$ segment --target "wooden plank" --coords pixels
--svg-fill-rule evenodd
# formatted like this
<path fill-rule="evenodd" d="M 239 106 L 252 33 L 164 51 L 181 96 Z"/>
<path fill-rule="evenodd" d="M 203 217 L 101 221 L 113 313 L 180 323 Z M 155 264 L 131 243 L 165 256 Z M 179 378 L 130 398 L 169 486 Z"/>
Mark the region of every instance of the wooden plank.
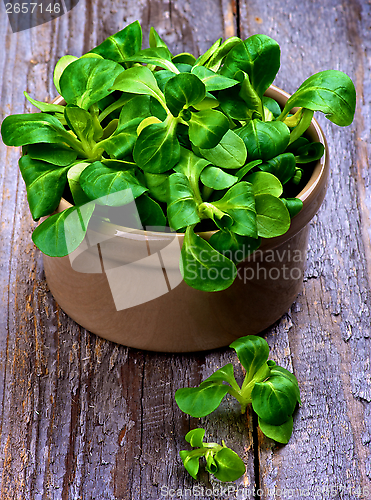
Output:
<path fill-rule="evenodd" d="M 163 355 L 128 349 L 103 340 L 80 328 L 59 309 L 46 287 L 41 254 L 31 243 L 32 222 L 27 206 L 24 185 L 17 168 L 19 150 L 1 146 L 0 150 L 2 186 L 0 204 L 2 219 L 0 247 L 2 257 L 0 275 L 2 294 L 0 304 L 1 396 L 1 479 L 0 496 L 1 500 L 134 499 L 159 499 L 165 486 L 185 492 L 198 485 L 213 487 L 204 473 L 200 483 L 193 481 L 182 466 L 178 451 L 186 446 L 184 434 L 200 422 L 183 414 L 176 405 L 173 397 L 176 389 L 185 385 L 196 385 L 219 366 L 235 359 L 233 352 L 223 350 L 196 355 Z M 219 4 L 211 0 L 200 2 L 95 2 L 81 0 L 69 14 L 47 24 L 16 34 L 11 33 L 5 14 L 1 16 L 0 26 L 1 46 L 7 49 L 0 53 L 2 82 L 0 86 L 1 118 L 10 113 L 21 113 L 32 108 L 22 97 L 24 89 L 37 99 L 50 100 L 56 96 L 51 78 L 56 59 L 67 53 L 78 56 L 135 19 L 143 21 L 145 41 L 151 25 L 155 26 L 173 51 L 189 50 L 198 55 L 220 36 L 232 36 L 235 32 L 233 5 L 224 0 Z M 248 469 L 243 483 L 254 484 L 251 419 L 239 417 L 236 424 L 231 417 L 221 422 L 214 415 L 202 422 L 209 438 L 220 442 L 224 436 L 228 445 L 245 456 Z M 233 402 L 226 401 L 225 407 L 238 411 Z M 210 498 L 206 491 L 199 498 Z"/>
<path fill-rule="evenodd" d="M 277 446 L 259 432 L 260 448 L 260 485 L 263 499 L 270 500 L 289 497 L 290 489 L 294 498 L 312 498 L 316 494 L 322 498 L 370 498 L 370 452 L 370 285 L 370 186 L 368 165 L 369 145 L 365 142 L 370 124 L 370 100 L 364 97 L 370 95 L 370 69 L 366 59 L 370 46 L 370 5 L 353 1 L 348 3 L 314 1 L 300 4 L 290 1 L 285 3 L 241 2 L 241 30 L 243 38 L 258 32 L 269 34 L 281 44 L 282 64 L 277 81 L 278 85 L 292 93 L 310 74 L 326 69 L 340 69 L 351 76 L 357 87 L 358 105 L 354 125 L 344 129 L 337 128 L 322 116 L 318 117 L 329 142 L 332 172 L 325 204 L 312 222 L 308 262 L 304 291 L 285 320 L 267 333 L 267 339 L 273 349 L 274 359 L 288 368 L 292 366 L 301 386 L 303 405 L 296 414 L 293 437 L 287 447 Z"/>

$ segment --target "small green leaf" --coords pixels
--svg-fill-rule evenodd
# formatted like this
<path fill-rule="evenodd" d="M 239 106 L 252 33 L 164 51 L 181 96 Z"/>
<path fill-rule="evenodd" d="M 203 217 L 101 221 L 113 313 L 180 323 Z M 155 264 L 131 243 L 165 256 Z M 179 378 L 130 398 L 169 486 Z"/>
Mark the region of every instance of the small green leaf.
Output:
<path fill-rule="evenodd" d="M 202 447 L 203 445 L 203 441 L 205 434 L 205 429 L 201 428 L 197 428 L 192 430 L 191 430 L 186 434 L 184 439 L 189 443 L 190 443 L 192 447 Z"/>
<path fill-rule="evenodd" d="M 252 86 L 260 98 L 272 83 L 280 67 L 280 48 L 277 42 L 265 35 L 257 34 L 234 46 L 225 59 L 224 64 L 221 70 L 221 74 L 228 77 L 233 78 L 238 70 L 242 70 L 248 74 Z"/>
<path fill-rule="evenodd" d="M 236 133 L 243 139 L 248 152 L 248 157 L 249 161 L 260 159 L 267 161 L 284 152 L 290 140 L 290 133 L 289 129 L 284 123 L 279 121 L 269 122 L 263 122 L 255 118 L 242 128 L 236 129 Z"/>
<path fill-rule="evenodd" d="M 27 197 L 31 213 L 34 220 L 38 220 L 41 217 L 51 214 L 57 208 L 63 193 L 67 178 L 67 171 L 69 167 L 61 167 L 40 161 L 31 159 L 29 155 L 25 155 L 19 159 L 19 167 L 23 178 L 26 184 L 27 192 Z"/>
<path fill-rule="evenodd" d="M 77 159 L 77 155 L 76 151 L 60 143 L 59 144 L 47 143 L 39 143 L 37 144 L 31 144 L 27 146 L 27 155 L 31 158 L 37 160 L 41 160 L 52 164 L 56 166 L 66 166 L 70 164 Z"/>
<path fill-rule="evenodd" d="M 210 238 L 209 242 L 216 250 L 224 255 L 234 262 L 238 263 L 246 259 L 250 253 L 259 248 L 261 242 L 261 238 L 253 238 L 245 236 L 241 236 L 228 230 L 214 232 Z"/>
<path fill-rule="evenodd" d="M 200 149 L 200 153 L 208 160 L 216 166 L 228 169 L 231 169 L 241 167 L 245 163 L 247 155 L 247 151 L 243 140 L 231 130 L 229 129 L 219 142 L 216 147 L 209 149 Z"/>
<path fill-rule="evenodd" d="M 63 143 L 68 133 L 64 128 L 58 119 L 51 115 L 44 113 L 34 113 L 30 114 L 17 114 L 11 115 L 5 118 L 2 123 L 1 130 L 2 138 L 5 144 L 9 146 L 20 146 L 28 144 L 49 143 Z"/>
<path fill-rule="evenodd" d="M 217 91 L 232 87 L 239 83 L 238 81 L 223 76 L 218 74 L 213 71 L 202 66 L 194 66 L 192 69 L 192 73 L 198 77 L 204 84 L 208 92 Z"/>
<path fill-rule="evenodd" d="M 65 118 L 67 123 L 69 127 L 82 142 L 87 144 L 92 148 L 95 143 L 93 139 L 94 135 L 93 120 L 91 114 L 87 111 L 75 105 L 68 104 L 65 108 L 64 113 Z"/>
<path fill-rule="evenodd" d="M 301 210 L 303 206 L 303 201 L 298 198 L 281 198 L 281 199 L 285 205 L 289 212 L 291 218 L 292 218 L 298 214 Z"/>
<path fill-rule="evenodd" d="M 206 63 L 206 67 L 214 71 L 218 71 L 225 58 L 234 46 L 241 42 L 241 39 L 237 37 L 230 37 L 221 44 Z"/>
<path fill-rule="evenodd" d="M 275 99 L 265 96 L 263 96 L 263 105 L 273 114 L 274 118 L 277 118 L 281 113 L 281 109 L 278 103 Z"/>
<path fill-rule="evenodd" d="M 265 172 L 269 172 L 278 178 L 282 184 L 286 183 L 291 179 L 295 173 L 296 163 L 294 155 L 289 152 L 285 152 L 287 153 L 282 153 L 260 165 L 259 166 L 260 169 Z"/>
<path fill-rule="evenodd" d="M 253 191 L 252 185 L 242 181 L 231 187 L 223 197 L 222 199 L 212 202 L 215 206 L 232 217 L 234 222 L 230 230 L 242 236 L 249 236 L 255 239 L 258 235 L 257 232 L 254 194 Z"/>
<path fill-rule="evenodd" d="M 256 219 L 258 235 L 265 238 L 270 238 L 282 235 L 288 231 L 291 221 L 289 212 L 282 200 L 270 194 L 260 194 L 255 197 Z"/>
<path fill-rule="evenodd" d="M 27 92 L 23 92 L 28 101 L 36 107 L 43 112 L 55 113 L 59 113 L 63 112 L 63 106 L 34 100 L 29 96 Z"/>
<path fill-rule="evenodd" d="M 222 38 L 219 38 L 205 53 L 200 55 L 200 56 L 196 61 L 195 66 L 201 66 L 205 65 L 210 58 L 216 53 L 220 46 L 222 42 Z"/>
<path fill-rule="evenodd" d="M 260 382 L 256 382 L 251 393 L 252 401 L 252 405 L 254 410 L 262 420 L 272 425 L 280 425 L 286 422 L 293 414 L 297 401 L 296 391 L 292 382 L 287 378 L 279 374 L 272 374 L 267 380 Z"/>
<path fill-rule="evenodd" d="M 260 428 L 264 435 L 280 443 L 284 444 L 288 443 L 292 434 L 293 428 L 293 418 L 291 417 L 285 422 L 280 425 L 273 425 L 269 424 L 263 420 L 259 417 L 258 422 Z"/>
<path fill-rule="evenodd" d="M 301 112 L 299 115 L 299 119 L 294 126 L 295 128 L 291 131 L 289 144 L 295 141 L 303 135 L 310 125 L 313 119 L 314 111 L 306 108 L 301 108 Z M 287 122 L 290 118 L 288 118 L 283 122 L 290 126 Z M 292 118 L 294 118 L 295 114 L 294 116 Z"/>
<path fill-rule="evenodd" d="M 99 200 L 99 204 L 113 206 L 120 206 L 131 202 L 135 198 L 141 196 L 148 189 L 141 184 L 131 171 L 107 167 L 98 160 L 88 167 L 84 169 L 80 176 L 80 184 L 83 190 L 91 200 Z"/>
<path fill-rule="evenodd" d="M 76 56 L 70 55 L 65 55 L 60 58 L 56 64 L 54 71 L 53 77 L 53 81 L 56 88 L 59 94 L 61 93 L 59 82 L 61 76 L 66 67 L 70 64 L 78 59 Z M 41 110 L 44 111 L 46 110 Z"/>
<path fill-rule="evenodd" d="M 168 191 L 168 184 L 169 174 L 156 174 L 145 172 L 144 176 L 146 184 L 149 190 L 149 194 L 160 202 L 167 202 L 168 200 L 167 189 Z"/>
<path fill-rule="evenodd" d="M 210 244 L 194 233 L 192 227 L 187 227 L 181 252 L 181 256 L 180 267 L 182 275 L 186 283 L 194 288 L 205 291 L 219 291 L 228 288 L 233 282 L 237 274 L 237 270 L 235 264 L 229 259 L 225 257 L 214 249 Z"/>
<path fill-rule="evenodd" d="M 206 186 L 210 188 L 219 190 L 226 189 L 230 187 L 238 181 L 238 178 L 225 172 L 221 169 L 217 167 L 211 166 L 207 166 L 201 173 L 200 179 L 202 183 Z"/>
<path fill-rule="evenodd" d="M 101 55 L 106 59 L 109 59 L 121 63 L 131 56 L 140 51 L 142 43 L 142 30 L 139 21 L 135 21 L 127 26 L 122 30 L 106 39 L 99 45 L 89 52 L 94 53 Z"/>
<path fill-rule="evenodd" d="M 61 76 L 59 82 L 61 94 L 68 104 L 74 104 L 88 111 L 89 107 L 110 94 L 113 91 L 110 89 L 119 75 L 125 73 L 122 67 L 117 63 L 111 60 L 91 58 L 81 58 L 67 65 Z"/>
<path fill-rule="evenodd" d="M 67 176 L 68 182 L 70 189 L 74 202 L 74 204 L 79 206 L 89 202 L 90 198 L 86 195 L 82 189 L 79 181 L 82 171 L 91 164 L 87 162 L 81 162 L 71 167 L 68 171 Z"/>
<path fill-rule="evenodd" d="M 102 129 L 99 135 L 99 139 L 104 140 L 111 136 L 113 134 L 117 131 L 118 121 L 118 119 L 112 119 L 104 129 Z"/>
<path fill-rule="evenodd" d="M 300 168 L 296 167 L 294 175 L 291 180 L 291 181 L 294 185 L 298 185 L 301 181 L 303 173 L 303 170 Z"/>
<path fill-rule="evenodd" d="M 170 227 L 175 230 L 178 230 L 184 227 L 200 222 L 200 218 L 198 214 L 196 199 L 189 180 L 184 174 L 179 173 L 175 173 L 169 176 L 168 200 L 169 200 L 167 211 Z"/>
<path fill-rule="evenodd" d="M 214 453 L 210 451 L 207 451 L 205 454 L 206 463 L 205 468 L 205 470 L 211 474 L 215 474 L 218 470 L 218 467 L 215 461 L 214 457 Z"/>
<path fill-rule="evenodd" d="M 215 477 L 221 481 L 225 482 L 230 481 L 234 481 L 241 477 L 245 472 L 246 468 L 243 462 L 239 456 L 232 450 L 226 447 L 224 447 L 216 453 L 214 457 L 215 462 L 217 466 L 217 470 L 213 473 Z"/>
<path fill-rule="evenodd" d="M 224 113 L 230 117 L 231 119 L 243 121 L 250 121 L 253 115 L 253 111 L 239 95 L 234 88 L 221 91 L 218 95 L 218 99 L 220 103 L 220 106 Z"/>
<path fill-rule="evenodd" d="M 195 75 L 188 73 L 181 73 L 170 78 L 165 85 L 164 92 L 167 105 L 173 115 L 178 116 L 180 111 L 184 108 L 187 108 L 193 104 L 197 104 L 203 100 L 206 94 L 205 86 L 201 80 Z"/>
<path fill-rule="evenodd" d="M 136 66 L 126 70 L 119 75 L 112 86 L 111 90 L 118 90 L 130 93 L 151 95 L 165 106 L 165 99 L 163 94 L 157 84 L 157 82 L 152 72 L 146 66 Z"/>
<path fill-rule="evenodd" d="M 199 387 L 191 388 L 182 388 L 177 390 L 175 394 L 175 399 L 177 404 L 182 411 L 194 417 L 203 417 L 213 412 L 217 408 L 228 391 L 228 386 L 220 383 L 210 382 L 202 382 Z"/>
<path fill-rule="evenodd" d="M 50 216 L 37 227 L 32 234 L 32 238 L 35 244 L 43 253 L 52 257 L 62 257 L 67 255 L 74 251 L 81 243 L 84 239 L 89 221 L 93 213 L 95 206 L 93 201 L 80 207 L 76 206 Z"/>
<path fill-rule="evenodd" d="M 156 228 L 159 230 L 164 229 L 166 225 L 166 218 L 164 213 L 162 209 L 158 203 L 146 194 L 144 194 L 136 199 L 136 204 L 141 222 L 143 227 L 152 228 Z"/>
<path fill-rule="evenodd" d="M 197 478 L 197 474 L 199 469 L 199 459 L 200 457 L 198 455 L 194 456 L 191 455 L 192 452 L 185 450 L 183 450 L 179 452 L 181 458 L 183 462 L 183 464 L 188 473 L 195 479 Z"/>
<path fill-rule="evenodd" d="M 113 135 L 104 140 L 99 142 L 99 147 L 102 147 L 109 155 L 115 159 L 122 159 L 126 157 L 132 153 L 137 140 L 137 129 L 143 118 L 136 118 L 138 119 L 132 120 L 125 125 L 120 126 Z"/>
<path fill-rule="evenodd" d="M 234 222 L 231 216 L 221 210 L 211 203 L 204 202 L 198 205 L 198 211 L 202 219 L 209 218 L 213 220 L 219 229 L 230 229 Z"/>
<path fill-rule="evenodd" d="M 215 454 L 214 450 L 207 450 L 205 453 L 205 457 L 206 461 L 205 470 L 210 473 L 213 474 L 217 472 L 218 471 L 218 467 L 216 463 L 214 458 Z"/>
<path fill-rule="evenodd" d="M 233 481 L 241 476 L 246 470 L 244 463 L 235 452 L 225 446 L 224 441 L 222 446 L 215 443 L 204 443 L 203 441 L 205 430 L 201 428 L 189 431 L 185 438 L 195 449 L 191 451 L 184 450 L 180 451 L 180 456 L 186 469 L 192 477 L 196 478 L 199 468 L 199 460 L 203 455 L 206 460 L 205 470 L 222 481 Z"/>
<path fill-rule="evenodd" d="M 288 100 L 281 115 L 282 117 L 287 115 L 293 107 L 303 107 L 315 111 L 322 111 L 330 121 L 340 126 L 346 126 L 352 123 L 355 111 L 356 101 L 356 94 L 353 82 L 345 73 L 337 70 L 327 70 L 315 74 L 308 78 Z"/>
<path fill-rule="evenodd" d="M 232 386 L 236 386 L 237 383 L 234 376 L 234 368 L 232 363 L 228 363 L 228 364 L 217 370 L 210 376 L 207 379 L 206 378 L 204 382 L 221 382 L 225 381 L 226 382 Z"/>
<path fill-rule="evenodd" d="M 167 47 L 157 47 L 155 48 L 150 48 L 144 49 L 138 52 L 132 56 L 126 59 L 125 62 L 138 62 L 150 65 L 157 66 L 167 69 L 175 73 L 179 73 L 177 68 L 171 60 L 171 54 Z"/>
<path fill-rule="evenodd" d="M 172 57 L 172 61 L 175 65 L 182 64 L 186 64 L 191 66 L 191 67 L 195 64 L 196 60 L 196 59 L 192 54 L 184 52 L 185 53 L 180 53 Z"/>
<path fill-rule="evenodd" d="M 179 160 L 180 154 L 180 145 L 176 135 L 176 123 L 174 119 L 163 122 L 151 124 L 142 130 L 136 142 L 133 153 L 134 160 L 143 171 L 153 173 L 163 173 L 173 168 Z"/>
<path fill-rule="evenodd" d="M 241 180 L 245 177 L 248 172 L 249 172 L 255 167 L 261 164 L 262 162 L 262 160 L 255 160 L 248 163 L 243 167 L 236 172 L 235 174 L 238 179 Z"/>
<path fill-rule="evenodd" d="M 226 116 L 221 112 L 214 110 L 204 110 L 202 111 L 194 112 L 189 123 L 189 138 L 194 145 L 200 148 L 206 149 L 215 148 L 225 134 L 229 129 L 229 122 Z"/>
<path fill-rule="evenodd" d="M 240 362 L 246 371 L 246 380 L 244 385 L 252 381 L 255 375 L 266 365 L 269 353 L 269 346 L 264 338 L 257 336 L 245 336 L 234 341 L 229 347 L 233 348 L 236 352 Z"/>
<path fill-rule="evenodd" d="M 267 194 L 277 197 L 281 196 L 283 189 L 282 185 L 278 178 L 270 173 L 266 172 L 256 172 L 249 175 L 245 178 L 245 181 L 252 184 L 253 188 L 254 195 Z"/>
<path fill-rule="evenodd" d="M 166 44 L 159 35 L 155 29 L 156 28 L 151 27 L 150 29 L 149 38 L 149 44 L 151 48 L 162 47 L 168 48 Z"/>
<path fill-rule="evenodd" d="M 239 95 L 243 100 L 249 108 L 249 109 L 254 110 L 262 114 L 262 100 L 252 85 L 248 74 L 244 72 L 240 72 L 243 74 L 243 78 Z"/>
<path fill-rule="evenodd" d="M 323 144 L 319 142 L 314 142 L 298 147 L 295 158 L 296 163 L 308 163 L 314 161 L 316 161 L 322 157 L 325 151 Z"/>

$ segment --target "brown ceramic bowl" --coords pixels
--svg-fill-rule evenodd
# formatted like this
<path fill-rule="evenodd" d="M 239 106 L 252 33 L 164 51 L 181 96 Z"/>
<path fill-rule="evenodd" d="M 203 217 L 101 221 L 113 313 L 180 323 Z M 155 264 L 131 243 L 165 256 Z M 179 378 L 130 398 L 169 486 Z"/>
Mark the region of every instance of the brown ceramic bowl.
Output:
<path fill-rule="evenodd" d="M 129 229 L 106 222 L 93 225 L 89 230 L 87 239 L 72 255 L 60 258 L 44 256 L 46 278 L 51 292 L 62 309 L 80 325 L 104 338 L 124 345 L 147 350 L 169 352 L 199 351 L 226 346 L 238 337 L 259 333 L 277 320 L 287 311 L 301 289 L 306 256 L 309 222 L 318 210 L 325 196 L 329 168 L 328 147 L 321 129 L 313 119 L 307 134 L 314 140 L 322 142 L 325 147 L 325 154 L 316 164 L 308 183 L 298 196 L 304 203 L 300 213 L 293 218 L 289 231 L 283 236 L 263 240 L 261 248 L 238 266 L 239 273 L 233 285 L 222 292 L 204 292 L 191 288 L 182 281 L 179 271 L 179 255 L 183 235 Z M 273 86 L 265 94 L 275 98 L 282 107 L 290 95 Z M 71 204 L 62 199 L 57 211 L 67 209 Z M 200 234 L 207 239 L 211 236 L 212 232 Z"/>

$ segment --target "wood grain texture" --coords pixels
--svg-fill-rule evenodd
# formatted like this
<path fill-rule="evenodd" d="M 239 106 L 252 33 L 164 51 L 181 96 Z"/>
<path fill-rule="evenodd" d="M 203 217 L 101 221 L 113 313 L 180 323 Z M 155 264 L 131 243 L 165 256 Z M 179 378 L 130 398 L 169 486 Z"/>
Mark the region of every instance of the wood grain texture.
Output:
<path fill-rule="evenodd" d="M 254 498 L 253 486 L 262 488 L 254 497 L 267 500 L 291 498 L 330 498 L 367 500 L 371 495 L 357 493 L 356 487 L 371 487 L 371 430 L 370 311 L 371 253 L 370 239 L 371 183 L 368 163 L 370 155 L 371 103 L 371 5 L 365 1 L 314 0 L 301 2 L 205 0 L 201 1 L 81 1 L 69 14 L 44 25 L 13 35 L 2 2 L 0 6 L 0 117 L 32 109 L 22 96 L 25 89 L 36 99 L 49 100 L 56 96 L 51 77 L 56 59 L 68 53 L 78 56 L 137 18 L 143 26 L 146 47 L 151 24 L 175 51 L 201 52 L 219 37 L 240 33 L 243 38 L 258 32 L 273 36 L 282 46 L 282 66 L 275 84 L 292 93 L 311 73 L 330 68 L 347 72 L 356 83 L 358 100 L 355 124 L 342 130 L 319 116 L 330 146 L 332 173 L 325 203 L 312 223 L 304 291 L 291 309 L 278 323 L 264 333 L 272 349 L 271 357 L 297 375 L 304 403 L 295 415 L 294 434 L 288 446 L 278 446 L 258 432 L 252 415 L 241 416 L 235 401 L 227 398 L 216 412 L 203 420 L 191 419 L 178 410 L 173 397 L 176 388 L 196 384 L 227 362 L 235 364 L 239 381 L 243 379 L 233 350 L 225 349 L 191 355 L 164 355 L 129 349 L 104 341 L 77 326 L 58 307 L 46 286 L 41 255 L 31 242 L 32 222 L 27 205 L 25 189 L 17 168 L 19 149 L 0 146 L 0 204 L 1 222 L 0 257 L 0 370 L 1 434 L 0 438 L 1 500 L 96 500 L 131 499 L 155 500 L 165 498 L 166 486 L 190 497 L 193 485 L 205 489 L 196 498 Z M 240 490 L 213 497 L 210 492 L 221 484 L 202 473 L 199 481 L 193 481 L 182 467 L 179 451 L 187 446 L 183 438 L 188 430 L 202 424 L 210 440 L 223 440 L 244 458 L 248 473 L 234 485 Z"/>
<path fill-rule="evenodd" d="M 278 85 L 292 93 L 310 74 L 327 69 L 338 69 L 346 72 L 355 82 L 358 98 L 356 117 L 352 126 L 342 129 L 334 126 L 322 116 L 317 117 L 328 139 L 332 172 L 326 199 L 319 213 L 312 221 L 304 291 L 284 321 L 266 335 L 277 361 L 286 358 L 287 368 L 293 368 L 301 386 L 303 405 L 296 414 L 293 437 L 287 447 L 279 447 L 259 434 L 260 484 L 266 500 L 281 498 L 279 492 L 293 490 L 295 498 L 311 498 L 316 492 L 322 498 L 370 498 L 370 471 L 370 298 L 369 169 L 368 165 L 370 100 L 364 97 L 370 93 L 369 32 L 371 24 L 370 5 L 365 2 L 305 2 L 301 4 L 289 1 L 271 8 L 265 2 L 241 2 L 241 25 L 243 38 L 259 31 L 268 34 L 281 43 L 282 65 L 277 80 Z"/>

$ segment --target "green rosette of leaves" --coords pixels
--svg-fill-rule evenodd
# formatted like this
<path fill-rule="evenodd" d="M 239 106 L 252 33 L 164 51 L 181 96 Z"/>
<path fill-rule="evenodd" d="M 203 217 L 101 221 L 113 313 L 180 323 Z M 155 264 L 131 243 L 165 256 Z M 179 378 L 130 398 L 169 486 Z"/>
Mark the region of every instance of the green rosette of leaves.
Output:
<path fill-rule="evenodd" d="M 180 456 L 183 462 L 184 467 L 194 479 L 197 479 L 197 475 L 199 471 L 200 463 L 200 459 L 204 457 L 205 463 L 205 470 L 221 481 L 226 482 L 235 480 L 242 476 L 245 472 L 246 468 L 240 457 L 232 450 L 227 447 L 223 440 L 221 445 L 211 442 L 204 442 L 205 429 L 198 428 L 190 431 L 186 434 L 185 439 L 194 449 L 190 451 L 186 450 L 180 451 Z"/>
<path fill-rule="evenodd" d="M 246 336 L 238 339 L 229 346 L 236 351 L 238 359 L 246 373 L 241 387 L 235 379 L 233 365 L 230 363 L 217 370 L 197 387 L 178 389 L 175 394 L 175 400 L 181 410 L 191 416 L 199 418 L 204 417 L 217 409 L 225 396 L 229 394 L 236 398 L 240 404 L 242 414 L 246 411 L 247 406 L 251 404 L 252 408 L 257 415 L 260 429 L 268 437 L 282 444 L 287 444 L 291 436 L 293 428 L 293 414 L 297 406 L 301 404 L 299 385 L 295 376 L 285 368 L 279 366 L 272 360 L 268 360 L 269 352 L 269 345 L 263 338 L 256 336 Z"/>

